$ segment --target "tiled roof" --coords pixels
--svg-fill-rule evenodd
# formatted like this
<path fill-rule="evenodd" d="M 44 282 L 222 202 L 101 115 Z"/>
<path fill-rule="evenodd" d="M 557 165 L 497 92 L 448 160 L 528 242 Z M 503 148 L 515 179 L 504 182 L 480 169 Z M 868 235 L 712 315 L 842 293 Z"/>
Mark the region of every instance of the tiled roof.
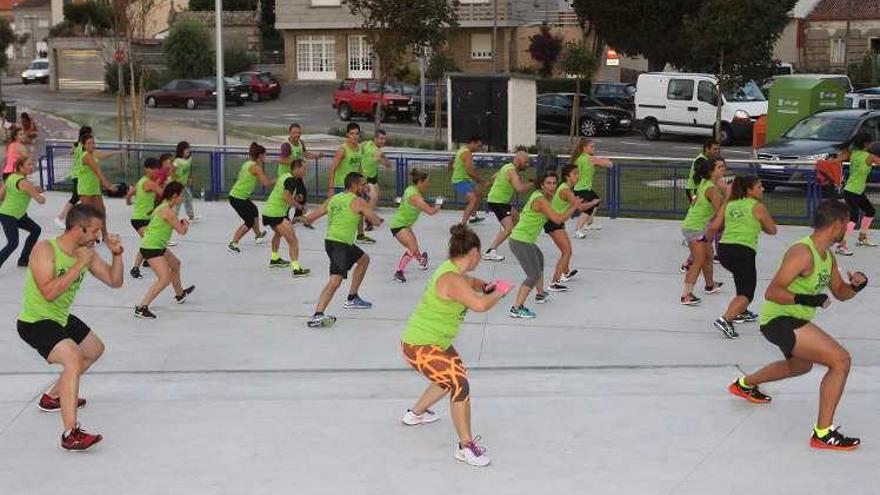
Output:
<path fill-rule="evenodd" d="M 11 11 L 17 4 L 21 2 L 21 0 L 0 0 L 0 11 Z"/>
<path fill-rule="evenodd" d="M 48 6 L 51 4 L 51 0 L 18 0 L 16 7 L 23 8 L 35 8 Z"/>
<path fill-rule="evenodd" d="M 822 0 L 813 10 L 807 18 L 811 20 L 880 20 L 880 0 Z"/>

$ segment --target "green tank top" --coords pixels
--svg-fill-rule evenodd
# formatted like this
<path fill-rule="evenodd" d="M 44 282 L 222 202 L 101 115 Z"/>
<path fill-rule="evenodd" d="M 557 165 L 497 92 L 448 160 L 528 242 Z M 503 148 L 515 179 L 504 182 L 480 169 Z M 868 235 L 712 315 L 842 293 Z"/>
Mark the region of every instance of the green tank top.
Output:
<path fill-rule="evenodd" d="M 173 226 L 161 217 L 162 210 L 169 208 L 169 203 L 164 202 L 155 209 L 141 241 L 140 247 L 146 249 L 162 249 L 166 248 L 168 241 L 172 238 Z"/>
<path fill-rule="evenodd" d="M 156 191 L 147 191 L 143 188 L 150 179 L 144 175 L 137 183 L 135 189 L 135 197 L 134 199 L 131 218 L 134 220 L 148 220 L 155 207 L 156 195 Z"/>
<path fill-rule="evenodd" d="M 361 166 L 362 156 L 362 151 L 360 147 L 353 151 L 346 142 L 342 147 L 344 151 L 344 155 L 336 171 L 334 178 L 334 186 L 338 188 L 344 187 L 345 177 L 352 172 L 358 172 Z"/>
<path fill-rule="evenodd" d="M 498 172 L 488 194 L 488 201 L 494 203 L 509 204 L 511 203 L 515 192 L 514 187 L 510 180 L 509 175 L 511 171 L 517 173 L 513 163 L 506 163 Z"/>
<path fill-rule="evenodd" d="M 18 173 L 14 173 L 7 177 L 5 184 L 6 186 L 6 195 L 0 207 L 0 214 L 19 219 L 23 217 L 26 213 L 32 197 L 27 193 L 19 189 L 18 184 L 20 180 L 27 180 L 24 176 Z"/>
<path fill-rule="evenodd" d="M 696 157 L 692 162 L 689 174 L 686 183 L 686 189 L 693 190 L 697 187 L 696 186 L 694 176 L 696 164 L 700 159 L 707 159 L 707 157 L 701 153 L 701 154 Z"/>
<path fill-rule="evenodd" d="M 77 191 L 79 195 L 94 196 L 101 196 L 100 180 L 93 170 L 84 163 L 84 159 L 86 155 L 85 151 L 80 159 L 81 164 L 79 173 L 78 174 Z M 97 156 L 92 155 L 92 157 L 95 162 L 96 166 L 100 166 Z"/>
<path fill-rule="evenodd" d="M 279 162 L 277 175 L 280 176 L 286 173 L 292 173 L 291 165 L 294 160 L 301 159 L 304 157 L 304 150 L 302 141 L 295 145 L 288 139 L 286 144 L 289 146 L 290 154 L 286 159 L 286 163 Z"/>
<path fill-rule="evenodd" d="M 855 150 L 851 152 L 850 162 L 849 175 L 845 185 L 844 190 L 854 194 L 863 194 L 866 188 L 866 183 L 871 170 L 871 165 L 869 164 L 870 152 L 862 150 Z"/>
<path fill-rule="evenodd" d="M 710 180 L 706 179 L 701 181 L 697 189 L 697 199 L 695 203 L 689 207 L 687 214 L 682 224 L 682 228 L 688 230 L 699 231 L 704 230 L 714 213 L 713 205 L 706 196 L 706 192 L 711 188 L 715 187 L 714 183 Z"/>
<path fill-rule="evenodd" d="M 78 142 L 73 149 L 73 163 L 72 167 L 71 178 L 78 178 L 82 168 L 82 158 L 84 153 L 83 146 Z"/>
<path fill-rule="evenodd" d="M 571 207 L 571 203 L 562 198 L 561 193 L 564 191 L 569 189 L 568 183 L 564 182 L 560 185 L 559 185 L 551 201 L 551 208 L 555 211 L 559 213 L 564 213 Z"/>
<path fill-rule="evenodd" d="M 356 197 L 353 192 L 344 191 L 333 196 L 330 200 L 327 207 L 328 215 L 328 223 L 326 239 L 350 245 L 353 245 L 357 233 L 357 229 L 360 219 L 360 215 L 351 209 L 351 203 Z"/>
<path fill-rule="evenodd" d="M 755 251 L 757 250 L 758 238 L 761 231 L 761 223 L 753 213 L 753 208 L 759 203 L 756 199 L 748 197 L 728 202 L 725 208 L 724 217 L 724 230 L 720 242 L 724 244 L 735 244 L 748 247 Z"/>
<path fill-rule="evenodd" d="M 45 300 L 37 286 L 30 268 L 27 269 L 23 298 L 22 309 L 18 319 L 29 324 L 45 320 L 51 320 L 63 326 L 67 325 L 70 309 L 83 280 L 88 272 L 85 268 L 63 294 L 52 301 Z M 57 237 L 48 241 L 53 248 L 54 256 L 54 274 L 55 278 L 62 276 L 76 264 L 76 259 L 66 253 L 59 247 Z"/>
<path fill-rule="evenodd" d="M 574 191 L 593 190 L 593 181 L 595 173 L 595 167 L 592 162 L 592 157 L 587 153 L 583 153 L 576 159 L 575 163 L 579 171 L 579 177 L 577 182 L 574 187 Z"/>
<path fill-rule="evenodd" d="M 379 149 L 373 140 L 370 140 L 362 144 L 361 151 L 362 149 L 362 160 L 361 162 L 363 175 L 367 178 L 375 178 L 378 174 L 378 161 L 375 157 L 375 154 Z"/>
<path fill-rule="evenodd" d="M 285 199 L 285 182 L 293 176 L 289 172 L 278 177 L 276 182 L 266 201 L 263 210 L 263 215 L 269 217 L 286 217 L 290 209 L 290 204 Z"/>
<path fill-rule="evenodd" d="M 229 193 L 229 196 L 237 199 L 248 200 L 257 186 L 257 177 L 250 172 L 251 168 L 256 162 L 249 160 L 242 164 L 235 183 Z"/>
<path fill-rule="evenodd" d="M 466 316 L 467 310 L 466 306 L 456 301 L 444 300 L 437 295 L 436 286 L 438 279 L 443 275 L 450 272 L 459 273 L 457 267 L 451 260 L 447 260 L 436 269 L 428 281 L 426 290 L 415 310 L 410 317 L 401 338 L 403 342 L 412 345 L 433 345 L 445 349 L 449 348 L 460 331 L 460 325 Z"/>
<path fill-rule="evenodd" d="M 544 214 L 537 212 L 532 209 L 533 202 L 539 197 L 543 197 L 543 193 L 539 190 L 535 190 L 530 196 L 520 216 L 520 218 L 511 234 L 511 238 L 526 243 L 535 243 L 543 226 L 546 222 L 547 218 Z"/>
<path fill-rule="evenodd" d="M 821 258 L 811 237 L 807 236 L 800 240 L 795 244 L 805 244 L 810 250 L 813 257 L 813 271 L 808 277 L 798 277 L 785 288 L 790 292 L 796 294 L 816 295 L 823 292 L 830 283 L 833 256 L 830 251 L 826 253 L 825 260 Z M 780 304 L 769 300 L 765 300 L 760 312 L 759 323 L 763 325 L 778 317 L 790 317 L 810 321 L 815 315 L 817 308 L 795 304 Z"/>
<path fill-rule="evenodd" d="M 192 157 L 187 158 L 176 158 L 173 160 L 174 174 L 175 180 L 185 185 L 188 185 L 192 171 Z"/>
<path fill-rule="evenodd" d="M 471 180 L 471 179 L 467 172 L 462 156 L 464 152 L 469 150 L 466 146 L 463 146 L 455 153 L 453 165 L 453 172 L 451 180 L 453 184 Z"/>
<path fill-rule="evenodd" d="M 405 190 L 397 210 L 390 220 L 389 224 L 390 228 L 394 229 L 404 227 L 412 227 L 416 222 L 420 216 L 421 210 L 410 203 L 410 199 L 414 196 L 420 196 L 421 194 L 415 185 L 411 185 Z"/>

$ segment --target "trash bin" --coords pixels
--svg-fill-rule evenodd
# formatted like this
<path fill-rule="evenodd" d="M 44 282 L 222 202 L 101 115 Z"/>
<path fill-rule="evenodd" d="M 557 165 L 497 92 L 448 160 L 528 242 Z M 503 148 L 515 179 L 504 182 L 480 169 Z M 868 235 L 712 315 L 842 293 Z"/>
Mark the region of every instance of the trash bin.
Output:
<path fill-rule="evenodd" d="M 2 105 L 3 113 L 7 122 L 11 124 L 17 123 L 17 103 L 13 100 L 3 100 Z"/>

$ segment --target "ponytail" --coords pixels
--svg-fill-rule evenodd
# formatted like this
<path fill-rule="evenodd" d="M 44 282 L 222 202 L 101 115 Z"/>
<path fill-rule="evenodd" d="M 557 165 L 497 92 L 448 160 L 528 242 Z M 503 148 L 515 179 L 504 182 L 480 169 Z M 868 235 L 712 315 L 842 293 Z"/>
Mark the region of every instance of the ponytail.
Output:
<path fill-rule="evenodd" d="M 472 230 L 464 224 L 456 224 L 450 228 L 449 253 L 449 258 L 454 259 L 468 254 L 474 249 L 481 250 L 481 244 L 479 236 Z"/>
<path fill-rule="evenodd" d="M 755 175 L 750 174 L 746 175 L 737 175 L 734 179 L 731 185 L 731 194 L 730 199 L 731 201 L 746 198 L 748 195 L 748 191 L 756 185 L 759 181 L 759 178 Z"/>
<path fill-rule="evenodd" d="M 266 149 L 261 145 L 255 142 L 251 142 L 249 149 L 249 156 L 251 160 L 257 160 L 261 154 L 262 155 L 266 153 Z"/>

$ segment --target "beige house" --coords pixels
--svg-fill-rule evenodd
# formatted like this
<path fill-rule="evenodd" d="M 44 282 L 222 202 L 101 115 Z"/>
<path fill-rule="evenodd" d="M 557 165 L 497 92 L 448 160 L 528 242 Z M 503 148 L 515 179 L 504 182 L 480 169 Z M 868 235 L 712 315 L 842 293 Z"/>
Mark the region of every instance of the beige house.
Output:
<path fill-rule="evenodd" d="M 774 49 L 774 57 L 783 63 L 790 63 L 796 70 L 800 70 L 804 67 L 805 47 L 805 41 L 804 36 L 806 23 L 806 19 L 816 6 L 822 0 L 799 0 L 794 8 L 789 14 L 789 21 L 784 30 Z"/>
<path fill-rule="evenodd" d="M 845 72 L 849 64 L 861 62 L 867 55 L 875 58 L 875 65 L 880 65 L 880 0 L 821 0 L 807 17 L 804 35 L 805 43 L 805 68 L 812 72 Z"/>

